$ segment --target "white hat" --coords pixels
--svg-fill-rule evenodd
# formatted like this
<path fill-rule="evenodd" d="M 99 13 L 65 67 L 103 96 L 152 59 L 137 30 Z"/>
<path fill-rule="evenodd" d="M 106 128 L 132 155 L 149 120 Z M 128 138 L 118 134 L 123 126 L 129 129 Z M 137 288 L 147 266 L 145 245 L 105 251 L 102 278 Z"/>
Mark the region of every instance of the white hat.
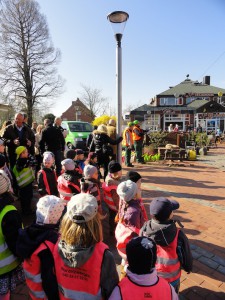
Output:
<path fill-rule="evenodd" d="M 11 190 L 11 183 L 9 178 L 6 173 L 2 170 L 0 170 L 0 194 L 2 194 Z"/>
<path fill-rule="evenodd" d="M 87 165 L 84 167 L 83 174 L 84 172 L 84 177 L 88 179 L 89 177 L 89 179 L 93 177 L 94 174 L 98 172 L 97 168 L 95 166 L 91 165 Z"/>
<path fill-rule="evenodd" d="M 71 170 L 71 171 L 75 169 L 75 164 L 73 160 L 69 158 L 66 159 L 64 159 L 61 163 L 63 167 L 64 165 L 65 170 Z"/>
<path fill-rule="evenodd" d="M 93 196 L 89 194 L 83 193 L 72 196 L 71 199 L 67 205 L 67 213 L 69 218 L 75 223 L 84 223 L 89 221 L 93 219 L 96 215 L 98 211 L 98 206 L 97 199 Z"/>
<path fill-rule="evenodd" d="M 40 198 L 37 204 L 36 217 L 36 223 L 39 224 L 57 224 L 60 219 L 60 218 L 65 207 L 64 203 L 61 199 L 53 195 L 47 195 L 45 196 Z"/>
<path fill-rule="evenodd" d="M 122 182 L 118 185 L 117 189 L 117 193 L 121 199 L 127 202 L 128 202 L 133 199 L 136 195 L 138 191 L 138 188 L 136 183 L 130 180 L 129 180 Z"/>

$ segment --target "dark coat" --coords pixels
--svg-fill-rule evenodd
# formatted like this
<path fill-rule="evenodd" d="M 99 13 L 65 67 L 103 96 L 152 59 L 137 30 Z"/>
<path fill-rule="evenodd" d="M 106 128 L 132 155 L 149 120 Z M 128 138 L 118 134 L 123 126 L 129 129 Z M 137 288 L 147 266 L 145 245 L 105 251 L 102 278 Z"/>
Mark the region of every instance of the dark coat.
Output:
<path fill-rule="evenodd" d="M 40 150 L 42 155 L 45 151 L 50 151 L 54 153 L 56 151 L 64 151 L 65 144 L 65 140 L 61 131 L 55 127 L 51 125 L 49 125 L 44 129 L 43 129 L 41 138 L 40 143 Z"/>
<path fill-rule="evenodd" d="M 19 138 L 20 144 L 19 146 L 25 146 L 28 150 L 31 155 L 34 155 L 34 148 L 35 140 L 35 136 L 31 128 L 24 124 L 21 132 L 21 136 L 20 137 L 19 132 L 15 124 L 13 124 L 8 126 L 5 129 L 2 137 L 6 140 L 7 152 L 10 158 L 11 157 L 16 157 L 15 151 L 18 146 L 19 145 L 15 145 L 14 140 Z M 27 144 L 27 140 L 29 140 L 31 141 L 31 145 L 30 148 Z"/>

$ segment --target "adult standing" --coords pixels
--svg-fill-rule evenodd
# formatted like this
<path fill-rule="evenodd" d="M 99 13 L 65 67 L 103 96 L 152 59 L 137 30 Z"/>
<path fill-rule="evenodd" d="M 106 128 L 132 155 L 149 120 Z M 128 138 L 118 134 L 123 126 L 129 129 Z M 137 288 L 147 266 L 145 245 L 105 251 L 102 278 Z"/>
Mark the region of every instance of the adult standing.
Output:
<path fill-rule="evenodd" d="M 64 129 L 61 125 L 62 123 L 62 119 L 60 117 L 56 117 L 54 120 L 54 125 L 52 125 L 58 129 L 63 133 Z"/>
<path fill-rule="evenodd" d="M 107 126 L 107 133 L 110 138 L 115 140 L 116 138 L 116 121 L 114 119 L 110 119 Z M 113 156 L 112 154 L 111 160 L 116 160 L 117 156 L 117 145 L 113 146 L 112 145 L 113 152 Z"/>
<path fill-rule="evenodd" d="M 10 166 L 12 170 L 16 162 L 16 155 L 15 151 L 18 146 L 22 146 L 26 147 L 31 155 L 34 155 L 34 151 L 35 137 L 33 132 L 30 127 L 27 126 L 24 122 L 24 114 L 18 112 L 15 116 L 14 120 L 14 124 L 8 125 L 5 129 L 2 137 L 6 140 L 7 152 L 9 158 Z"/>
<path fill-rule="evenodd" d="M 42 155 L 45 151 L 49 151 L 53 153 L 55 157 L 56 171 L 58 177 L 61 173 L 61 166 L 62 154 L 61 156 L 62 151 L 64 151 L 65 144 L 65 140 L 61 131 L 52 125 L 50 120 L 45 118 L 44 123 L 44 127 L 40 141 L 40 150 Z"/>
<path fill-rule="evenodd" d="M 104 181 L 108 173 L 108 165 L 110 160 L 110 156 L 113 154 L 108 150 L 110 150 L 110 146 L 108 146 L 108 144 L 115 145 L 119 144 L 122 140 L 122 137 L 118 137 L 117 139 L 113 139 L 109 137 L 107 133 L 107 129 L 106 125 L 102 124 L 98 126 L 97 130 L 93 130 L 93 136 L 95 147 L 95 152 L 97 153 L 98 161 L 98 165 L 103 166 L 104 172 Z"/>
<path fill-rule="evenodd" d="M 145 163 L 142 156 L 142 152 L 144 136 L 147 131 L 141 128 L 138 120 L 136 120 L 132 123 L 134 124 L 133 131 L 133 135 L 134 147 L 136 155 L 136 159 L 138 163 L 144 164 Z"/>
<path fill-rule="evenodd" d="M 37 178 L 37 174 L 40 169 L 41 169 L 42 157 L 40 151 L 40 144 L 41 136 L 43 128 L 43 125 L 41 124 L 39 124 L 36 129 L 35 140 L 35 156 L 37 163 L 35 175 L 36 175 Z"/>
<path fill-rule="evenodd" d="M 133 137 L 132 133 L 133 127 L 133 122 L 129 122 L 127 127 L 125 129 L 123 133 L 123 141 L 122 143 L 125 148 L 125 165 L 129 167 L 134 167 L 134 165 L 130 162 L 131 156 L 131 152 L 134 145 L 133 142 Z"/>

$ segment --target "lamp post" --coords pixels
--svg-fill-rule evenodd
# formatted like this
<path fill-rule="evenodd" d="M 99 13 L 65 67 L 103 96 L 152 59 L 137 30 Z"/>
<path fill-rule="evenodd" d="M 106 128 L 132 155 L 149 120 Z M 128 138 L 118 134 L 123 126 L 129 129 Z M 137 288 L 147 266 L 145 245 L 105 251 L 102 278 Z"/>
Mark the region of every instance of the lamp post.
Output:
<path fill-rule="evenodd" d="M 127 21 L 129 17 L 128 13 L 121 11 L 115 11 L 109 14 L 108 14 L 107 18 L 111 24 L 113 30 L 115 35 L 116 43 L 117 41 L 116 56 L 116 80 L 117 102 L 117 136 L 121 136 L 122 132 L 121 128 L 122 116 L 122 53 L 121 42 L 123 34 L 124 29 Z M 117 148 L 117 161 L 122 164 L 122 149 L 120 143 Z"/>

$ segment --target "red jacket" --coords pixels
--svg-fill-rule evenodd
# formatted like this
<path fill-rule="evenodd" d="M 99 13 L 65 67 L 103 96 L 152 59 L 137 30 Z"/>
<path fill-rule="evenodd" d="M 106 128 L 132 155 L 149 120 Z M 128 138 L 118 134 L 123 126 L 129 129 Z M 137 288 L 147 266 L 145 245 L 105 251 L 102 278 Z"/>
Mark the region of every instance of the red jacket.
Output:
<path fill-rule="evenodd" d="M 102 184 L 103 196 L 104 200 L 108 207 L 112 210 L 117 212 L 118 210 L 113 200 L 111 192 L 112 190 L 116 190 L 117 188 L 117 186 L 116 185 L 108 186 L 105 182 Z"/>
<path fill-rule="evenodd" d="M 60 198 L 64 200 L 69 201 L 73 195 L 73 194 L 69 186 L 73 186 L 77 191 L 77 193 L 80 193 L 80 187 L 74 183 L 67 180 L 61 175 L 58 178 L 58 189 L 60 196 Z"/>
<path fill-rule="evenodd" d="M 143 300 L 149 299 L 154 300 L 171 300 L 172 298 L 172 294 L 170 285 L 162 278 L 158 278 L 158 282 L 154 285 L 148 286 L 144 286 L 138 285 L 133 282 L 127 277 L 126 277 L 122 279 L 122 280 L 119 284 L 120 291 L 121 295 L 121 299 L 126 300 L 134 299 Z"/>
<path fill-rule="evenodd" d="M 176 252 L 178 240 L 179 229 L 177 229 L 177 232 L 175 237 L 173 241 L 167 246 L 163 246 L 157 245 L 157 257 L 156 266 L 157 272 L 159 276 L 165 278 L 168 282 L 172 282 L 180 278 L 181 274 L 181 268 L 177 253 Z"/>
<path fill-rule="evenodd" d="M 56 271 L 56 275 L 58 283 L 60 294 L 60 300 L 77 299 L 86 299 L 81 297 L 83 293 L 87 294 L 87 299 L 102 299 L 100 285 L 101 267 L 105 250 L 108 249 L 108 246 L 102 242 L 96 244 L 92 255 L 85 264 L 80 267 L 74 268 L 65 265 L 63 260 L 59 254 L 58 249 L 58 242 L 56 245 L 53 252 L 55 262 Z M 88 294 L 90 295 L 88 298 Z"/>

